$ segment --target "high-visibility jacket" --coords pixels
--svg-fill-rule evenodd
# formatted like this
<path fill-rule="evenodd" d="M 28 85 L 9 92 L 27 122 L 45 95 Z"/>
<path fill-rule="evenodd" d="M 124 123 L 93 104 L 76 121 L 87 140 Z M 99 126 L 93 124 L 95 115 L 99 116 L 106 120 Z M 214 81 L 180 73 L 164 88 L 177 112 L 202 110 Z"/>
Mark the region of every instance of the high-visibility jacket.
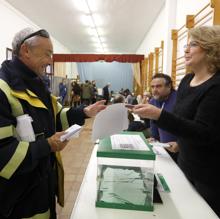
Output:
<path fill-rule="evenodd" d="M 70 125 L 75 123 L 83 125 L 85 116 L 83 109 L 63 108 L 51 94 L 46 89 L 42 81 L 26 66 L 17 58 L 10 61 L 3 62 L 0 72 L 0 218 L 8 218 L 12 219 L 23 218 L 49 219 L 54 206 L 54 197 L 56 192 L 58 197 L 58 201 L 61 206 L 64 206 L 63 173 L 63 168 L 60 154 L 51 152 L 47 139 L 57 131 L 65 130 Z M 27 113 L 33 120 L 32 124 L 36 138 L 35 142 L 27 142 L 19 140 L 19 136 L 16 132 L 16 117 Z"/>

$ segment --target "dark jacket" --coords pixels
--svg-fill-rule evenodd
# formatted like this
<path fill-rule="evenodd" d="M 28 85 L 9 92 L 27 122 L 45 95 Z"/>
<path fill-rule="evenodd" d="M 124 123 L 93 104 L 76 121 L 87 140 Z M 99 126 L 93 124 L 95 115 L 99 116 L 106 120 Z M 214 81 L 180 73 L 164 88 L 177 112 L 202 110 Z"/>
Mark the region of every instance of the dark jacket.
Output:
<path fill-rule="evenodd" d="M 59 195 L 58 202 L 63 205 L 63 176 L 62 161 L 59 153 L 51 153 L 49 144 L 46 139 L 56 132 L 66 128 L 70 125 L 75 123 L 83 125 L 85 116 L 82 109 L 77 109 L 63 110 L 54 97 L 52 97 L 40 78 L 17 58 L 15 58 L 11 61 L 4 61 L 0 70 L 0 130 L 1 128 L 0 140 L 0 218 L 8 218 L 12 219 L 23 218 L 28 218 L 40 213 L 50 212 L 53 216 L 55 205 L 55 194 Z M 32 124 L 36 138 L 36 141 L 30 143 L 19 140 L 15 133 L 16 121 L 16 117 L 22 114 L 27 114 L 33 118 Z M 8 87 L 11 92 L 6 92 Z"/>
<path fill-rule="evenodd" d="M 211 185 L 210 188 L 218 188 L 220 181 L 216 176 L 219 171 L 220 159 L 219 161 L 220 147 L 220 137 L 219 133 L 220 127 L 220 118 L 219 114 L 220 110 L 220 72 L 217 72 L 212 78 L 197 86 L 193 87 L 189 86 L 191 81 L 194 76 L 193 74 L 187 74 L 180 83 L 177 94 L 176 104 L 172 113 L 167 112 L 166 110 L 162 110 L 161 116 L 157 122 L 158 126 L 172 133 L 177 136 L 178 142 L 180 148 L 178 160 L 179 165 L 184 172 L 193 182 L 196 181 L 206 185 Z"/>
<path fill-rule="evenodd" d="M 151 133 L 152 137 L 160 141 L 161 142 L 165 143 L 173 141 L 177 141 L 177 137 L 172 134 L 168 132 L 163 129 L 158 127 L 156 123 L 152 120 L 150 120 L 150 125 Z M 150 99 L 149 103 L 159 108 L 162 108 L 163 106 L 163 109 L 169 112 L 172 112 L 175 104 L 176 102 L 176 98 L 177 92 L 174 90 L 172 90 L 167 99 L 163 101 L 160 101 L 153 98 Z"/>
<path fill-rule="evenodd" d="M 109 88 L 107 84 L 103 89 L 103 95 L 105 99 L 109 99 Z"/>

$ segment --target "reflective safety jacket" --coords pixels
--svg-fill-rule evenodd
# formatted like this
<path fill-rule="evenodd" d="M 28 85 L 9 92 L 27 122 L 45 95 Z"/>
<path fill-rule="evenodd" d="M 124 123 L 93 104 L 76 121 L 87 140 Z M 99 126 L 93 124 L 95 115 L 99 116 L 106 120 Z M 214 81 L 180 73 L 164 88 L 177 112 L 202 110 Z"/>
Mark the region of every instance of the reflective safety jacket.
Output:
<path fill-rule="evenodd" d="M 17 58 L 15 58 L 11 61 L 4 61 L 0 70 L 0 219 L 17 219 L 26 218 L 45 219 L 54 218 L 55 204 L 55 195 L 57 195 L 59 204 L 64 206 L 63 173 L 63 168 L 60 154 L 51 152 L 47 139 L 57 131 L 65 130 L 68 126 L 76 123 L 80 125 L 84 124 L 85 115 L 83 109 L 77 108 L 64 108 L 57 102 L 56 97 L 52 96 L 46 88 L 41 79 Z M 15 129 L 17 124 L 16 117 L 27 113 L 33 120 L 32 125 L 35 133 L 36 141 L 32 142 L 21 141 Z"/>

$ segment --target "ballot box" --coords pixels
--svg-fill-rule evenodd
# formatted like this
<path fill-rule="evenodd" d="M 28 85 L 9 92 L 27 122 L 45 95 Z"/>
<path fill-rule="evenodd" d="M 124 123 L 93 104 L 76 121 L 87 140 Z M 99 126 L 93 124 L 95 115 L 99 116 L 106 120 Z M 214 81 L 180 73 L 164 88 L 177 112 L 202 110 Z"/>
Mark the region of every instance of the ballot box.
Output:
<path fill-rule="evenodd" d="M 153 200 L 154 178 L 154 171 L 155 155 L 151 147 L 147 142 L 144 136 L 141 132 L 122 132 L 121 134 L 108 137 L 100 140 L 97 152 L 97 190 L 96 207 L 111 208 L 135 210 L 148 211 L 153 211 Z"/>

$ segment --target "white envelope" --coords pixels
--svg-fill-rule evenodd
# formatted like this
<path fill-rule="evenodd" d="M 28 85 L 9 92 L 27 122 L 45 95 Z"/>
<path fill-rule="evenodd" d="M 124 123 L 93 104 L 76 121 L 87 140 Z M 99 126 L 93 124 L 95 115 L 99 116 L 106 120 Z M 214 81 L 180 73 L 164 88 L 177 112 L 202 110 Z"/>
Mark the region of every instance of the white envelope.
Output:
<path fill-rule="evenodd" d="M 69 127 L 69 128 L 65 130 L 65 135 L 64 133 L 61 137 L 60 135 L 60 141 L 62 142 L 66 140 L 69 140 L 73 137 L 79 137 L 79 133 L 81 129 L 81 126 L 76 124 L 73 125 Z"/>
<path fill-rule="evenodd" d="M 128 109 L 126 108 L 124 103 L 118 103 L 109 106 L 104 110 L 98 113 L 95 118 L 94 121 L 92 131 L 92 140 L 95 141 L 102 138 L 111 136 L 111 135 L 120 133 L 122 131 L 127 129 L 129 124 L 128 117 Z"/>

